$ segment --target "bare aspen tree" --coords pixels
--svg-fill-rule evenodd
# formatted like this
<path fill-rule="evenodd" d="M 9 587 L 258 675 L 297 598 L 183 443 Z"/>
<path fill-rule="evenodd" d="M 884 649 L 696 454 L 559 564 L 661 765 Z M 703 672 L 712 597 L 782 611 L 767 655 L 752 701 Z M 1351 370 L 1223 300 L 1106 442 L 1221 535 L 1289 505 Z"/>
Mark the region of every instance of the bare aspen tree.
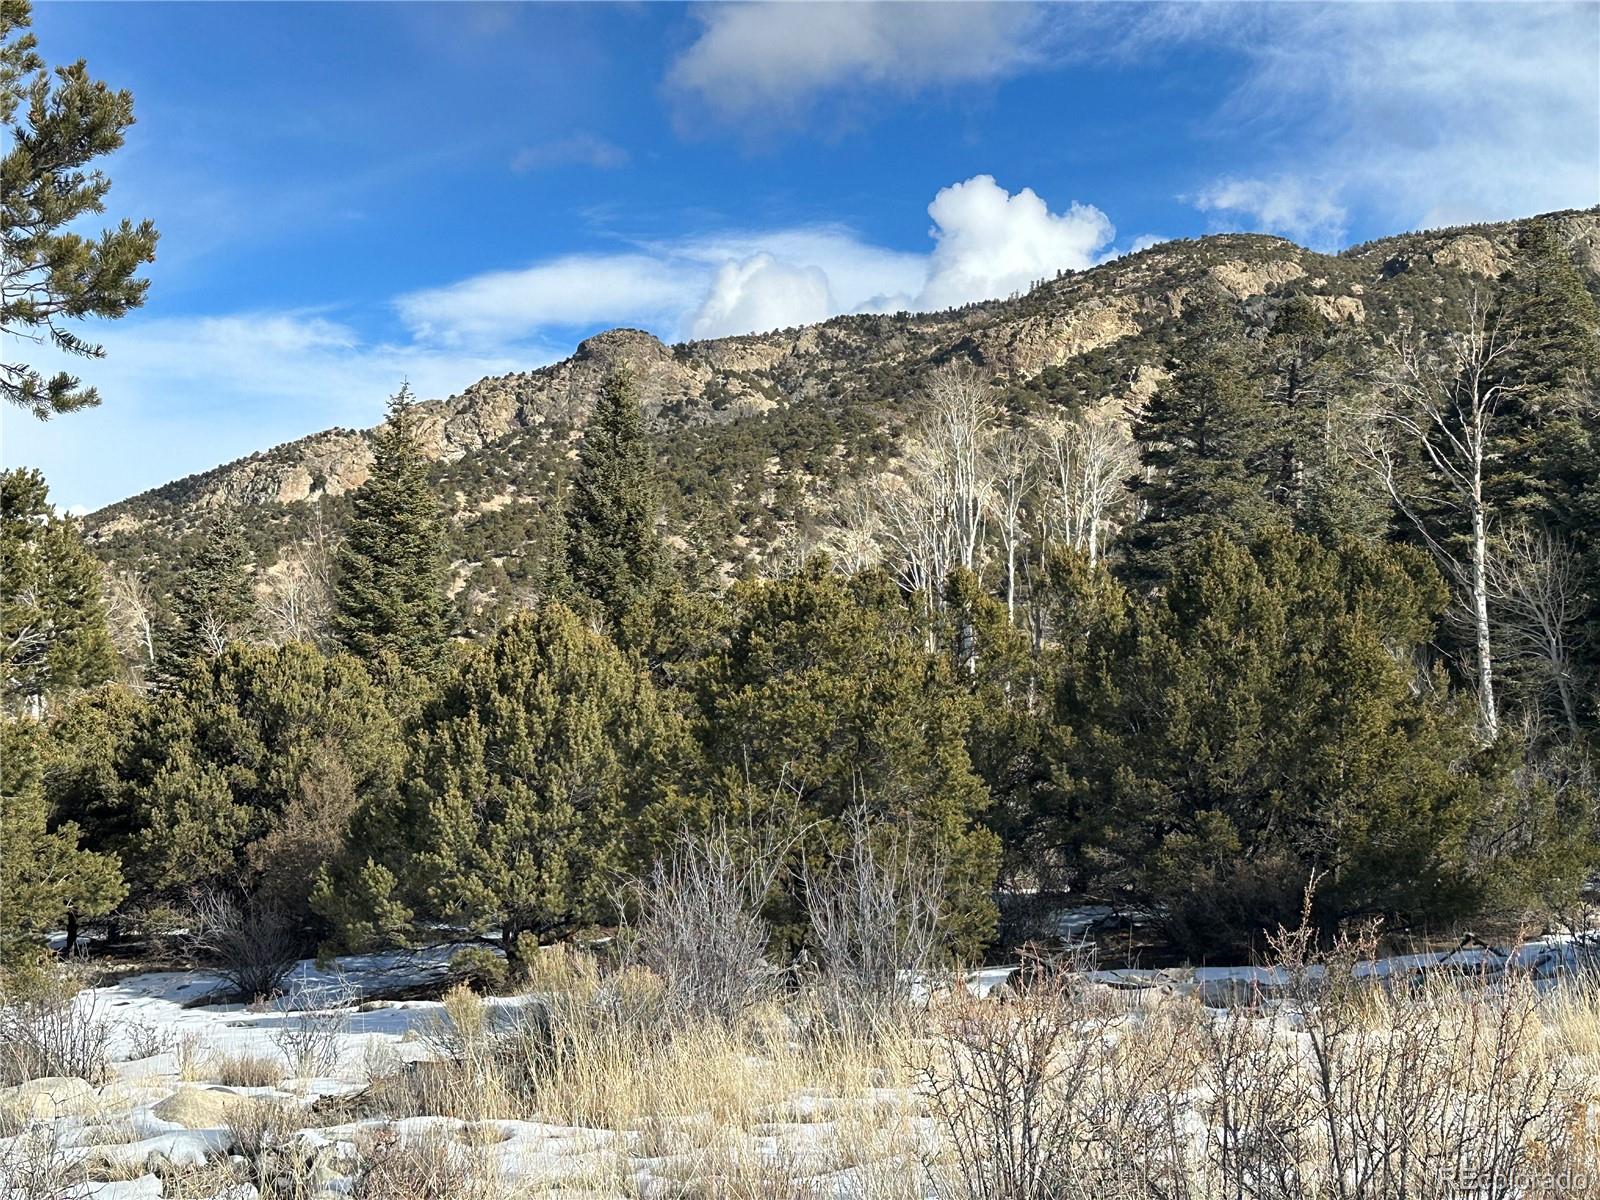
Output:
<path fill-rule="evenodd" d="M 871 493 L 864 487 L 850 488 L 842 497 L 835 515 L 835 524 L 828 530 L 822 546 L 833 558 L 841 570 L 851 574 L 874 567 L 881 559 L 884 515 Z"/>
<path fill-rule="evenodd" d="M 1047 430 L 1047 459 L 1051 477 L 1052 497 L 1045 511 L 1046 531 L 1086 554 L 1092 566 L 1101 558 L 1111 530 L 1112 516 L 1125 491 L 1125 480 L 1138 467 L 1138 456 L 1126 422 L 1112 411 L 1100 410 L 1086 412 L 1053 423 Z"/>
<path fill-rule="evenodd" d="M 893 550 L 901 582 L 909 589 L 926 593 L 931 607 L 950 571 L 958 567 L 974 570 L 980 565 L 995 484 L 992 458 L 988 451 L 996 415 L 991 385 L 971 367 L 952 365 L 933 372 L 928 379 L 924 412 L 907 444 L 899 474 L 883 479 L 880 497 L 884 539 Z"/>
<path fill-rule="evenodd" d="M 1489 608 L 1489 509 L 1484 476 L 1495 419 L 1512 389 L 1504 380 L 1503 367 L 1517 344 L 1474 296 L 1465 330 L 1448 338 L 1435 352 L 1409 326 L 1390 345 L 1392 366 L 1387 383 L 1394 403 L 1375 413 L 1366 446 L 1368 457 L 1396 507 L 1414 524 L 1441 568 L 1465 594 L 1475 639 L 1475 663 L 1481 731 L 1487 742 L 1499 735 Z M 1440 506 L 1463 515 L 1469 526 L 1467 561 L 1436 537 L 1422 510 L 1426 506 Z M 1415 487 L 1402 471 L 1394 443 L 1395 438 L 1419 452 L 1431 470 Z"/>
<path fill-rule="evenodd" d="M 108 624 L 114 646 L 125 662 L 135 665 L 142 671 L 148 671 L 155 661 L 155 637 L 156 603 L 146 580 L 134 571 L 105 568 L 102 577 Z"/>
<path fill-rule="evenodd" d="M 1583 609 L 1581 568 L 1573 552 L 1560 537 L 1519 522 L 1501 533 L 1488 559 L 1487 590 L 1503 655 L 1534 662 L 1556 691 L 1569 732 L 1576 734 L 1580 728 L 1574 658 Z"/>
<path fill-rule="evenodd" d="M 292 548 L 278 565 L 266 574 L 265 592 L 260 601 L 262 624 L 269 637 L 278 642 L 298 641 L 317 643 L 327 631 L 332 614 L 332 597 L 327 560 L 320 557 L 314 545 L 303 545 Z"/>
<path fill-rule="evenodd" d="M 933 372 L 927 385 L 928 408 L 923 421 L 923 438 L 933 452 L 938 469 L 944 478 L 947 507 L 945 518 L 948 523 L 954 560 L 950 565 L 976 569 L 994 482 L 989 458 L 984 451 L 996 413 L 991 385 L 970 367 L 951 365 Z"/>
<path fill-rule="evenodd" d="M 1034 439 L 1022 430 L 1007 429 L 994 439 L 990 451 L 994 483 L 992 501 L 1005 561 L 1005 585 L 1008 619 L 1015 625 L 1019 558 L 1026 533 L 1023 518 L 1025 508 L 1036 483 L 1037 465 L 1037 447 Z"/>

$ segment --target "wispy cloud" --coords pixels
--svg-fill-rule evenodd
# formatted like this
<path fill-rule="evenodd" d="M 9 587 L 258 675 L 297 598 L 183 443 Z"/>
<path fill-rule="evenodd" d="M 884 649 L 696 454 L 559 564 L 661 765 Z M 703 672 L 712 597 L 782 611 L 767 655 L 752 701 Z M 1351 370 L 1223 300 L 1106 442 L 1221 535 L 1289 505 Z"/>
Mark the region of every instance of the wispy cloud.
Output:
<path fill-rule="evenodd" d="M 511 168 L 518 173 L 528 173 L 547 169 L 574 166 L 602 169 L 615 169 L 625 166 L 631 159 L 626 149 L 608 140 L 589 133 L 581 132 L 555 140 L 524 147 L 513 156 Z"/>
<path fill-rule="evenodd" d="M 1401 4 L 1265 5 L 1183 12 L 1175 25 L 1142 24 L 1142 38 L 1223 42 L 1245 54 L 1249 69 L 1213 119 L 1219 125 L 1243 126 L 1258 136 L 1264 151 L 1256 164 L 1235 163 L 1226 175 L 1197 187 L 1191 199 L 1202 208 L 1320 243 L 1337 243 L 1357 207 L 1378 224 L 1395 229 L 1510 217 L 1600 201 L 1600 24 L 1594 4 Z"/>
<path fill-rule="evenodd" d="M 1039 59 L 1040 9 L 1026 3 L 908 3 L 723 4 L 699 7 L 700 34 L 670 66 L 665 85 L 686 124 L 706 118 L 755 128 L 796 123 L 822 101 L 857 98 L 878 90 L 907 96 L 939 87 L 989 82 L 1015 74 Z"/>

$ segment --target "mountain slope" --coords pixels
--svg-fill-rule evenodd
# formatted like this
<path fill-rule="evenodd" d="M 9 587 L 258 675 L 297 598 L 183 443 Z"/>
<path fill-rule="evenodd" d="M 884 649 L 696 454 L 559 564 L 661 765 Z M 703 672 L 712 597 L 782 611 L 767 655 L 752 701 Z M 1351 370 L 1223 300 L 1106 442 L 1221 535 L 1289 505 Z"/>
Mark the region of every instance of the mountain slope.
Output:
<path fill-rule="evenodd" d="M 1173 242 L 1042 283 L 1024 295 L 939 313 L 845 316 L 813 326 L 670 346 L 639 330 L 616 329 L 584 340 L 572 357 L 549 367 L 481 380 L 458 395 L 424 405 L 423 436 L 451 522 L 460 583 L 483 570 L 475 586 L 491 590 L 535 574 L 556 498 L 603 375 L 619 363 L 633 368 L 659 443 L 671 522 L 731 569 L 770 554 L 784 540 L 824 516 L 841 482 L 880 470 L 893 455 L 927 368 L 955 358 L 987 367 L 1013 395 L 1026 383 L 1052 403 L 1072 398 L 1127 401 L 1152 392 L 1160 363 L 1186 305 L 1235 304 L 1258 329 L 1290 295 L 1310 296 L 1326 315 L 1375 339 L 1395 328 L 1403 311 L 1425 326 L 1452 325 L 1474 289 L 1509 266 L 1520 222 L 1393 236 L 1328 257 L 1268 236 L 1230 234 Z M 169 484 L 90 514 L 85 528 L 103 558 L 149 571 L 159 586 L 213 509 L 234 504 L 247 510 L 259 566 L 316 523 L 337 527 L 372 461 L 366 432 L 335 428 Z M 1553 215 L 1590 284 L 1600 283 L 1600 209 Z"/>

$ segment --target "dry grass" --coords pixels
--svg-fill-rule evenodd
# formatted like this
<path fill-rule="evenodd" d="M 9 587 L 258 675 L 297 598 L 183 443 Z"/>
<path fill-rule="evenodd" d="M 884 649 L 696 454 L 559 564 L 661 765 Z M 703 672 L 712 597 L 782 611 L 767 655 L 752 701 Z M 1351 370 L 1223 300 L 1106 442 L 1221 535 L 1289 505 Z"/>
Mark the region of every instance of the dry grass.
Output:
<path fill-rule="evenodd" d="M 403 1132 L 389 1125 L 367 1134 L 358 1145 L 359 1163 L 350 1193 L 354 1200 L 501 1200 L 516 1193 L 484 1154 L 435 1124 L 420 1130 Z"/>
<path fill-rule="evenodd" d="M 218 1054 L 198 1069 L 200 1074 L 221 1085 L 231 1087 L 278 1087 L 285 1077 L 286 1070 L 282 1062 L 275 1056 L 251 1053 Z"/>
<path fill-rule="evenodd" d="M 1486 1180 L 1536 1180 L 1527 1195 L 1578 1196 L 1586 1191 L 1537 1186 L 1538 1179 L 1600 1180 L 1600 1139 L 1586 1118 L 1600 1071 L 1600 992 L 1588 988 L 1542 997 L 1528 980 L 1430 982 L 1414 990 L 1351 982 L 1339 963 L 1297 964 L 1280 1007 L 1218 1018 L 1186 999 L 1135 1012 L 1059 977 L 1003 1004 L 957 995 L 887 1028 L 878 1012 L 858 1023 L 807 1010 L 805 999 L 762 1006 L 732 1021 L 657 1021 L 658 984 L 636 968 L 606 973 L 593 961 L 563 950 L 538 956 L 539 999 L 520 1006 L 488 1002 L 462 987 L 445 997 L 445 1017 L 428 1038 L 437 1060 L 403 1066 L 391 1055 L 369 1054 L 366 1111 L 394 1118 L 438 1114 L 474 1123 L 520 1118 L 620 1135 L 561 1188 L 630 1195 L 634 1174 L 648 1168 L 652 1195 L 746 1198 L 838 1193 L 888 1200 L 933 1194 L 966 1200 L 1151 1200 L 1155 1197 L 1362 1200 L 1513 1194 Z"/>
<path fill-rule="evenodd" d="M 110 1062 L 109 1045 L 111 1024 L 94 993 L 85 990 L 89 981 L 81 969 L 50 964 L 32 970 L 8 972 L 0 981 L 0 1087 L 44 1077 L 79 1077 L 97 1085 L 107 1077 Z"/>
<path fill-rule="evenodd" d="M 1048 975 L 1003 1002 L 956 993 L 886 1024 L 882 1004 L 856 1018 L 813 992 L 687 1020 L 653 973 L 565 948 L 531 955 L 521 1001 L 490 1001 L 461 986 L 446 994 L 437 1025 L 421 1037 L 430 1060 L 406 1064 L 392 1045 L 370 1042 L 363 1063 L 370 1086 L 340 1118 L 383 1120 L 356 1136 L 355 1158 L 336 1162 L 299 1133 L 329 1115 L 276 1101 L 244 1101 L 228 1113 L 232 1159 L 193 1169 L 159 1168 L 168 1195 L 201 1197 L 247 1182 L 263 1196 L 305 1200 L 340 1175 L 354 1197 L 488 1200 L 527 1195 L 769 1200 L 840 1195 L 870 1200 L 1301 1200 L 1571 1198 L 1600 1194 L 1600 986 L 1578 985 L 1542 995 L 1527 977 L 1384 983 L 1353 978 L 1354 942 L 1325 957 L 1286 942 L 1281 997 L 1265 1007 L 1218 1016 L 1183 998 L 1138 1011 L 1065 975 Z M 540 1150 L 540 1179 L 512 1181 L 498 1168 L 508 1120 L 532 1120 L 568 1129 L 563 1151 Z M 275 1086 L 285 1073 L 277 1056 L 207 1054 L 198 1042 L 178 1054 L 198 1076 L 233 1086 Z"/>

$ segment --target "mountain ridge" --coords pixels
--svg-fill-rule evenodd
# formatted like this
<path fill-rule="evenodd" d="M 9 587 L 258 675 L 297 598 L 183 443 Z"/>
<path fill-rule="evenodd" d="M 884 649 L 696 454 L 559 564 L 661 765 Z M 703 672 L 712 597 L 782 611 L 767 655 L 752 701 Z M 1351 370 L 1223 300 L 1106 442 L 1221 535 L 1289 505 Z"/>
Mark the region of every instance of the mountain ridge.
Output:
<path fill-rule="evenodd" d="M 1027 386 L 1049 371 L 1081 376 L 1102 401 L 1147 398 L 1159 380 L 1159 349 L 1185 307 L 1200 297 L 1237 306 L 1258 325 L 1290 294 L 1308 297 L 1329 320 L 1381 331 L 1393 327 L 1404 310 L 1426 323 L 1446 321 L 1476 286 L 1509 267 L 1518 232 L 1529 220 L 1554 220 L 1590 282 L 1600 279 L 1600 207 L 1503 222 L 1395 235 L 1325 255 L 1272 235 L 1229 233 L 1167 242 L 1040 283 L 1021 295 L 930 313 L 854 314 L 800 327 L 667 345 L 648 332 L 621 327 L 585 338 L 570 357 L 544 367 L 480 379 L 453 396 L 421 403 L 421 433 L 456 527 L 508 506 L 548 508 L 574 451 L 602 377 L 624 363 L 634 371 L 652 425 L 671 458 L 697 459 L 747 426 L 752 433 L 779 424 L 789 442 L 807 442 L 804 417 L 827 414 L 849 434 L 836 446 L 819 426 L 810 446 L 777 447 L 781 476 L 792 458 L 844 458 L 835 474 L 883 464 L 921 373 L 942 362 L 964 358 L 993 373 L 1002 390 Z M 295 511 L 339 501 L 364 481 L 371 466 L 370 431 L 334 427 L 148 490 L 87 515 L 84 528 L 102 556 L 116 561 L 149 558 L 152 546 L 190 536 L 208 512 L 230 505 L 252 510 L 293 537 Z M 752 465 L 734 495 L 767 490 Z M 808 468 L 802 491 L 830 473 Z M 477 549 L 515 555 L 516 545 L 486 545 Z M 471 465 L 497 463 L 486 480 Z M 779 526 L 799 514 L 773 511 Z M 860 427 L 863 412 L 876 418 L 874 429 Z"/>

